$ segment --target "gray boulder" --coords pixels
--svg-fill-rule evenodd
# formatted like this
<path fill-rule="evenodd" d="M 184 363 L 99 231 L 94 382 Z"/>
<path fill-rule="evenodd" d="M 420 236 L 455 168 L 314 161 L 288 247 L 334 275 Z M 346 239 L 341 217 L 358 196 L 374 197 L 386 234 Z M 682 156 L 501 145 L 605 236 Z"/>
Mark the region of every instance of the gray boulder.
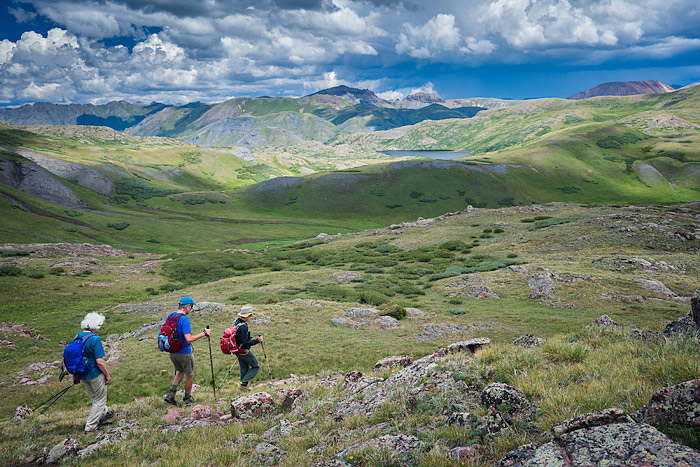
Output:
<path fill-rule="evenodd" d="M 449 354 L 467 351 L 474 353 L 478 350 L 490 344 L 490 339 L 484 337 L 482 338 L 476 338 L 451 344 L 446 348 L 446 352 Z"/>
<path fill-rule="evenodd" d="M 68 439 L 64 440 L 53 447 L 51 449 L 46 457 L 46 464 L 52 464 L 57 463 L 63 458 L 76 452 L 78 447 L 78 441 L 74 439 Z"/>
<path fill-rule="evenodd" d="M 522 392 L 513 387 L 503 383 L 494 382 L 488 384 L 483 390 L 481 394 L 481 403 L 486 407 L 493 407 L 497 409 L 509 423 L 513 422 L 520 419 L 529 419 L 533 417 L 534 407 Z"/>
<path fill-rule="evenodd" d="M 700 288 L 694 294 L 691 299 L 691 314 L 695 323 L 696 327 L 700 328 Z"/>
<path fill-rule="evenodd" d="M 516 339 L 512 343 L 512 345 L 517 346 L 528 348 L 539 346 L 544 340 L 538 337 L 533 334 L 525 334 Z"/>
<path fill-rule="evenodd" d="M 530 299 L 553 299 L 552 292 L 555 286 L 555 277 L 551 272 L 547 271 L 543 273 L 536 274 L 528 278 L 528 285 L 532 291 L 528 294 Z"/>
<path fill-rule="evenodd" d="M 493 291 L 490 287 L 479 285 L 470 285 L 467 291 L 467 296 L 471 298 L 484 299 L 492 298 L 499 299 L 501 298 L 496 294 Z"/>
<path fill-rule="evenodd" d="M 404 456 L 414 451 L 425 449 L 425 444 L 413 435 L 397 434 L 395 435 L 385 435 L 359 443 L 350 446 L 340 451 L 336 456 L 338 458 L 344 458 L 352 453 L 366 448 L 375 449 L 386 449 L 394 456 Z"/>

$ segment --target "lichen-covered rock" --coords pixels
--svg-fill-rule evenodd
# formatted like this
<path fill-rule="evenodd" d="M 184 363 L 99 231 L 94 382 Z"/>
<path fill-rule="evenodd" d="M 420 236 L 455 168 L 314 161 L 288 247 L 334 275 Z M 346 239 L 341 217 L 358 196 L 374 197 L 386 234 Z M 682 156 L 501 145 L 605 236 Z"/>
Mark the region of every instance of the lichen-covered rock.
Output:
<path fill-rule="evenodd" d="M 564 432 L 552 442 L 542 445 L 534 450 L 530 445 L 521 447 L 507 454 L 495 465 L 499 467 L 543 467 L 547 466 L 568 467 L 613 466 L 628 467 L 626 466 L 665 467 L 677 466 L 700 467 L 700 452 L 674 442 L 650 425 L 644 424 L 621 422 L 625 416 L 617 411 L 603 413 L 589 414 L 561 423 L 570 431 Z M 609 423 L 592 427 L 585 420 L 595 423 Z"/>
<path fill-rule="evenodd" d="M 642 407 L 634 416 L 637 421 L 644 422 L 659 427 L 672 425 L 700 428 L 700 378 L 673 386 L 664 388 L 653 394 L 649 402 Z"/>
<path fill-rule="evenodd" d="M 341 459 L 347 457 L 352 452 L 361 450 L 365 448 L 382 449 L 386 449 L 393 455 L 404 456 L 413 451 L 421 450 L 425 447 L 424 443 L 414 436 L 403 434 L 398 434 L 394 435 L 386 435 L 349 446 L 341 451 L 335 456 Z"/>
<path fill-rule="evenodd" d="M 460 446 L 454 448 L 449 451 L 449 456 L 462 463 L 473 460 L 478 456 L 480 451 L 477 447 L 473 446 Z"/>
<path fill-rule="evenodd" d="M 286 453 L 286 452 L 277 446 L 273 444 L 266 442 L 260 442 L 255 446 L 254 451 L 256 456 L 260 462 L 264 465 L 273 465 L 278 463 Z"/>
<path fill-rule="evenodd" d="M 179 410 L 175 409 L 169 409 L 166 415 L 163 416 L 163 421 L 169 424 L 183 417 L 183 412 Z"/>
<path fill-rule="evenodd" d="M 46 463 L 49 464 L 57 463 L 58 461 L 71 454 L 77 451 L 78 445 L 78 441 L 74 439 L 69 439 L 64 440 L 53 447 L 49 452 L 46 458 Z"/>
<path fill-rule="evenodd" d="M 665 337 L 670 337 L 676 334 L 683 334 L 694 337 L 700 338 L 700 328 L 696 323 L 693 317 L 692 312 L 688 312 L 686 315 L 679 319 L 671 322 L 665 327 L 662 333 Z"/>
<path fill-rule="evenodd" d="M 537 450 L 537 447 L 533 444 L 525 444 L 509 452 L 500 459 L 493 467 L 516 467 L 521 466 L 532 458 Z"/>
<path fill-rule="evenodd" d="M 507 421 L 512 422 L 518 419 L 528 419 L 532 417 L 533 413 L 533 405 L 525 396 L 522 392 L 513 387 L 503 383 L 494 382 L 488 384 L 481 393 L 481 401 L 484 406 L 497 408 L 502 414 Z"/>
<path fill-rule="evenodd" d="M 490 339 L 485 337 L 480 338 L 476 338 L 465 341 L 454 343 L 449 345 L 446 349 L 448 354 L 462 352 L 466 350 L 473 353 L 485 346 L 490 344 Z"/>
<path fill-rule="evenodd" d="M 614 328 L 622 326 L 607 315 L 601 315 L 592 322 L 589 326 L 606 327 L 612 327 Z"/>
<path fill-rule="evenodd" d="M 408 307 L 403 308 L 405 309 L 408 314 L 408 315 L 418 317 L 423 317 L 427 314 L 418 308 Z"/>
<path fill-rule="evenodd" d="M 413 362 L 413 357 L 409 355 L 402 355 L 398 356 L 389 356 L 381 359 L 374 365 L 373 371 L 382 371 L 388 369 L 404 368 L 409 365 Z"/>
<path fill-rule="evenodd" d="M 314 464 L 313 463 L 313 467 L 352 467 L 352 464 L 347 463 L 339 459 L 335 458 L 329 460 L 318 462 Z"/>
<path fill-rule="evenodd" d="M 482 299 L 490 299 L 488 298 L 500 299 L 500 297 L 496 294 L 494 292 L 490 287 L 479 285 L 470 285 L 467 291 L 467 296 L 471 298 Z"/>
<path fill-rule="evenodd" d="M 698 289 L 691 298 L 691 315 L 697 327 L 700 328 L 700 289 Z"/>
<path fill-rule="evenodd" d="M 564 434 L 587 428 L 615 423 L 631 423 L 635 421 L 622 410 L 618 408 L 609 408 L 598 412 L 586 414 L 570 419 L 564 421 L 559 424 L 555 425 L 552 429 L 555 438 L 561 438 Z"/>
<path fill-rule="evenodd" d="M 127 439 L 131 432 L 139 429 L 138 423 L 131 421 L 122 421 L 119 425 L 112 427 L 106 431 L 98 435 L 98 441 L 77 452 L 78 457 L 85 458 L 91 455 L 96 451 L 104 447 Z"/>
<path fill-rule="evenodd" d="M 512 345 L 517 346 L 528 348 L 539 346 L 544 340 L 533 334 L 525 334 L 516 339 L 512 343 Z"/>
<path fill-rule="evenodd" d="M 552 292 L 555 286 L 554 275 L 548 271 L 543 273 L 534 275 L 528 278 L 528 285 L 532 291 L 528 294 L 530 299 L 552 299 Z"/>
<path fill-rule="evenodd" d="M 286 410 L 290 410 L 299 402 L 303 401 L 306 396 L 306 390 L 299 388 L 291 388 L 283 391 L 283 400 L 281 404 L 282 409 Z"/>
<path fill-rule="evenodd" d="M 475 432 L 483 437 L 489 436 L 488 435 L 497 433 L 506 428 L 508 424 L 502 414 L 494 409 L 488 414 L 484 416 L 480 424 L 476 427 Z"/>
<path fill-rule="evenodd" d="M 31 415 L 34 411 L 26 405 L 19 405 L 15 410 L 11 418 L 11 420 L 23 420 L 27 417 Z"/>
<path fill-rule="evenodd" d="M 246 396 L 235 398 L 231 403 L 231 415 L 235 418 L 242 420 L 253 418 L 267 414 L 272 413 L 276 410 L 276 406 L 272 397 L 267 392 L 262 392 Z"/>
<path fill-rule="evenodd" d="M 378 316 L 374 321 L 377 326 L 382 329 L 388 329 L 395 328 L 399 326 L 399 322 L 396 318 L 389 316 Z"/>
<path fill-rule="evenodd" d="M 192 410 L 190 416 L 190 420 L 198 420 L 207 419 L 211 417 L 213 412 L 211 407 L 204 405 L 195 405 Z"/>
<path fill-rule="evenodd" d="M 454 425 L 461 426 L 469 426 L 474 418 L 470 413 L 466 412 L 455 412 L 448 416 L 446 421 L 446 425 L 450 426 Z"/>
<path fill-rule="evenodd" d="M 648 290 L 677 299 L 681 298 L 676 293 L 672 291 L 660 281 L 656 280 L 640 279 L 636 279 L 635 282 L 640 286 Z"/>
<path fill-rule="evenodd" d="M 366 376 L 360 371 L 350 371 L 344 375 L 343 384 L 343 389 L 347 389 L 351 385 L 355 383 Z"/>

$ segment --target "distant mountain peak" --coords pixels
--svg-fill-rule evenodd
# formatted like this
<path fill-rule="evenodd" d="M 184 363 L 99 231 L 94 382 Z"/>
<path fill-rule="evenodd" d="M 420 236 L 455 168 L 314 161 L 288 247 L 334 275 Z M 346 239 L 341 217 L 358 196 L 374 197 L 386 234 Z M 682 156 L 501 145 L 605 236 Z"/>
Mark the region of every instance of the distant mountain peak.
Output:
<path fill-rule="evenodd" d="M 659 81 L 650 80 L 644 81 L 635 81 L 613 82 L 604 83 L 582 92 L 572 95 L 567 99 L 578 100 L 601 96 L 622 96 L 644 94 L 653 94 L 671 92 L 676 90 L 672 87 Z"/>
<path fill-rule="evenodd" d="M 446 101 L 439 95 L 435 92 L 419 91 L 412 93 L 405 97 L 405 100 L 412 101 L 416 101 L 430 104 L 435 103 L 441 103 Z"/>
<path fill-rule="evenodd" d="M 377 105 L 381 105 L 385 102 L 377 96 L 372 90 L 354 88 L 344 85 L 340 85 L 330 88 L 321 90 L 315 93 L 311 94 L 311 96 L 318 95 L 331 95 L 343 98 L 355 104 L 360 103 L 367 103 Z"/>

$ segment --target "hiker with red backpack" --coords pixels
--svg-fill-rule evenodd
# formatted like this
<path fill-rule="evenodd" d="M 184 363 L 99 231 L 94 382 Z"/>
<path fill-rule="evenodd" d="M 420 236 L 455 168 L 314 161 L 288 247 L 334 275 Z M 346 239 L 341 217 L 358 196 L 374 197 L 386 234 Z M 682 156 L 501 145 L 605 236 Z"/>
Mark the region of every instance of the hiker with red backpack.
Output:
<path fill-rule="evenodd" d="M 176 405 L 175 396 L 179 384 L 185 377 L 185 395 L 183 399 L 184 404 L 189 405 L 195 402 L 191 395 L 194 371 L 194 360 L 191 343 L 203 337 L 210 335 L 211 331 L 206 329 L 196 335 L 192 335 L 190 323 L 188 316 L 196 304 L 190 297 L 183 297 L 179 302 L 177 311 L 169 315 L 161 330 L 158 340 L 160 351 L 168 351 L 176 372 L 172 384 L 167 394 L 164 398 L 165 402 Z"/>
<path fill-rule="evenodd" d="M 92 312 L 87 314 L 81 323 L 82 331 L 67 345 L 64 351 L 64 365 L 67 371 L 73 375 L 75 385 L 82 381 L 92 402 L 92 406 L 84 430 L 88 432 L 96 431 L 99 426 L 114 416 L 114 410 L 107 409 L 107 385 L 112 381 L 104 360 L 105 354 L 101 339 L 95 332 L 104 324 L 105 316 L 98 313 Z"/>
<path fill-rule="evenodd" d="M 243 391 L 250 391 L 248 384 L 256 375 L 259 371 L 260 365 L 257 359 L 250 349 L 252 346 L 263 342 L 262 336 L 252 339 L 247 323 L 253 315 L 252 306 L 246 304 L 237 315 L 237 318 L 232 327 L 227 329 L 221 339 L 221 348 L 224 353 L 228 353 L 236 355 L 240 368 L 241 380 L 238 384 L 238 388 Z"/>

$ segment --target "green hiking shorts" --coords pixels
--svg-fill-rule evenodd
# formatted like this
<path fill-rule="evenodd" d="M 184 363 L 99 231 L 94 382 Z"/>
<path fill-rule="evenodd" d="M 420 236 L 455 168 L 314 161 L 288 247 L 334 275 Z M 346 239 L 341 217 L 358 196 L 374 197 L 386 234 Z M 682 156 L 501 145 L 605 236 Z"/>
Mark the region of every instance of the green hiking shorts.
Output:
<path fill-rule="evenodd" d="M 170 358 L 177 372 L 184 372 L 188 376 L 192 376 L 194 373 L 194 357 L 192 353 L 187 354 L 171 353 Z"/>

